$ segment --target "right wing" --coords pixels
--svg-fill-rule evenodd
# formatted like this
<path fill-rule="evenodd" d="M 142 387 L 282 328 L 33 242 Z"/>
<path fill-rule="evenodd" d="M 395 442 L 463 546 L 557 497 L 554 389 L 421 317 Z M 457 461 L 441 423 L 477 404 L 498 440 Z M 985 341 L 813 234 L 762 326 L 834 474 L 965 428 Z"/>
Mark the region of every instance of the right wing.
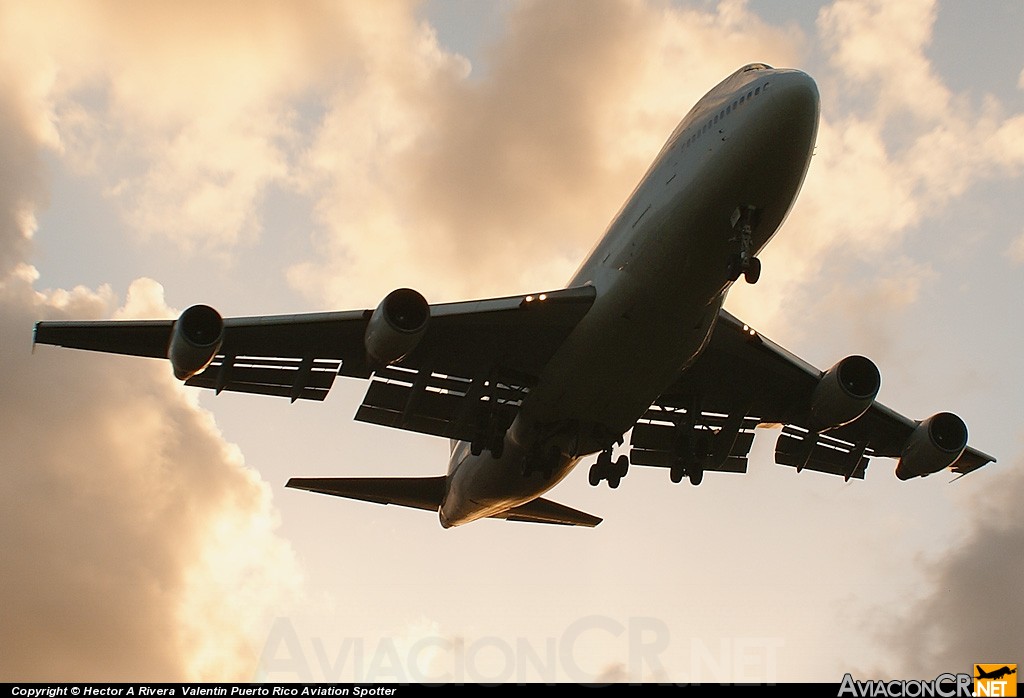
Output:
<path fill-rule="evenodd" d="M 758 426 L 782 426 L 774 457 L 779 464 L 859 479 L 863 478 L 871 457 L 888 457 L 902 460 L 896 474 L 903 478 L 925 475 L 946 467 L 961 476 L 996 459 L 965 444 L 967 431 L 959 417 L 942 412 L 924 421 L 913 420 L 868 397 L 861 414 L 839 426 L 815 421 L 815 411 L 822 403 L 819 387 L 826 374 L 765 337 L 722 310 L 704 353 L 683 371 L 675 383 L 659 397 L 632 430 L 630 462 L 672 468 L 674 480 L 687 470 L 684 460 L 702 471 L 745 472 L 749 450 Z M 946 453 L 931 437 L 948 424 L 956 435 Z"/>
<path fill-rule="evenodd" d="M 280 396 L 295 399 L 324 400 L 337 375 L 373 379 L 355 418 L 362 421 L 468 441 L 478 434 L 481 422 L 496 416 L 509 420 L 551 356 L 590 308 L 597 294 L 591 286 L 533 294 L 429 306 L 429 321 L 418 343 L 401 359 L 385 366 L 375 362 L 366 349 L 367 330 L 376 311 L 364 310 L 224 319 L 222 339 L 209 365 L 185 381 L 187 385 L 212 389 Z M 145 357 L 168 358 L 178 320 L 38 322 L 35 329 L 35 343 Z"/>

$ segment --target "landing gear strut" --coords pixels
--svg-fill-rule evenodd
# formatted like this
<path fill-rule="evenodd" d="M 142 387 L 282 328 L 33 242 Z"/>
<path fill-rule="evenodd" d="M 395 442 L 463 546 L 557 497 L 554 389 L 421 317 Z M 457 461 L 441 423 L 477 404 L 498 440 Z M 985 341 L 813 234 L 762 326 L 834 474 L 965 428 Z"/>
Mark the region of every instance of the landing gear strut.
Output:
<path fill-rule="evenodd" d="M 679 436 L 675 444 L 674 455 L 670 472 L 670 478 L 673 483 L 680 483 L 685 475 L 693 486 L 699 485 L 702 481 L 706 465 L 713 454 L 714 437 L 711 431 L 704 427 L 698 428 L 697 416 L 700 412 L 698 407 L 694 406 L 690 409 L 684 422 L 679 425 Z"/>
<path fill-rule="evenodd" d="M 503 453 L 505 436 L 507 428 L 496 410 L 489 410 L 486 416 L 485 422 L 476 438 L 471 441 L 470 448 L 472 455 L 478 456 L 485 450 L 489 450 L 495 459 L 500 459 Z"/>
<path fill-rule="evenodd" d="M 743 275 L 747 283 L 753 284 L 758 281 L 761 270 L 760 260 L 752 255 L 752 237 L 759 218 L 759 211 L 751 206 L 739 206 L 733 214 L 732 219 L 733 231 L 737 234 L 729 241 L 736 243 L 739 251 L 730 256 L 727 271 L 728 278 L 732 281 L 738 280 L 739 276 Z"/>
<path fill-rule="evenodd" d="M 599 485 L 602 480 L 606 480 L 610 488 L 614 489 L 618 487 L 623 477 L 627 474 L 629 465 L 628 457 L 624 455 L 619 456 L 613 463 L 612 458 L 612 450 L 609 448 L 601 452 L 596 461 L 591 467 L 589 473 L 589 483 L 593 486 Z"/>

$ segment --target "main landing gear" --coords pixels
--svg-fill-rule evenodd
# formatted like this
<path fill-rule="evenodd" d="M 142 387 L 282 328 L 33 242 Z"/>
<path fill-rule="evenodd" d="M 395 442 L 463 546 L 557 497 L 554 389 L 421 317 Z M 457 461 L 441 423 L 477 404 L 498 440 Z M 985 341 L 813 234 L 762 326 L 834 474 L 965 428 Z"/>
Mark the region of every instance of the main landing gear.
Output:
<path fill-rule="evenodd" d="M 503 453 L 505 436 L 507 429 L 507 424 L 497 410 L 489 410 L 486 414 L 477 436 L 471 441 L 470 448 L 472 455 L 478 456 L 485 450 L 490 451 L 495 459 L 500 459 Z"/>
<path fill-rule="evenodd" d="M 606 480 L 610 488 L 614 489 L 618 487 L 622 478 L 628 473 L 629 461 L 627 456 L 621 455 L 613 463 L 612 456 L 612 449 L 608 448 L 600 453 L 596 461 L 591 467 L 589 473 L 589 483 L 593 486 L 598 486 L 602 480 Z"/>
<path fill-rule="evenodd" d="M 695 460 L 688 463 L 679 458 L 670 470 L 670 478 L 673 483 L 677 483 L 681 482 L 684 476 L 687 476 L 691 484 L 695 486 L 702 482 L 704 471 L 702 465 Z"/>
<path fill-rule="evenodd" d="M 729 241 L 736 243 L 739 251 L 731 255 L 727 269 L 728 278 L 732 281 L 738 280 L 739 276 L 743 275 L 747 283 L 753 284 L 758 281 L 761 271 L 761 264 L 759 259 L 752 255 L 752 237 L 759 218 L 759 211 L 754 206 L 739 206 L 733 214 L 731 224 L 736 235 Z"/>

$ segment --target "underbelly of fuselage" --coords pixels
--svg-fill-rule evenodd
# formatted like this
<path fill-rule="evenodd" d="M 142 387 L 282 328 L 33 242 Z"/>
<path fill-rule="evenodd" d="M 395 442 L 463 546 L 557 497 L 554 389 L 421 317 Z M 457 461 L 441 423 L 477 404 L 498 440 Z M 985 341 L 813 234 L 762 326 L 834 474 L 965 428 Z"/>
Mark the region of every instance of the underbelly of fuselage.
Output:
<path fill-rule="evenodd" d="M 761 250 L 785 219 L 803 181 L 817 125 L 816 101 L 808 101 L 805 114 L 780 101 L 774 114 L 771 106 L 758 117 L 760 128 L 723 129 L 689 152 L 667 155 L 664 167 L 654 167 L 637 192 L 637 206 L 627 206 L 608 231 L 611 244 L 601 244 L 568 285 L 594 284 L 599 294 L 595 304 L 555 354 L 524 401 L 507 437 L 503 457 L 470 457 L 472 467 L 450 470 L 453 521 L 461 522 L 498 512 L 539 496 L 559 482 L 583 456 L 611 447 L 669 387 L 706 345 L 731 282 L 727 268 L 738 249 L 735 215 L 742 206 L 755 208 L 759 216 L 750 242 L 753 255 Z M 532 472 L 531 463 L 544 459 L 545 469 Z"/>
<path fill-rule="evenodd" d="M 764 117 L 762 128 L 741 127 L 707 135 L 709 145 L 665 159 L 665 167 L 653 169 L 638 192 L 640 204 L 632 210 L 648 211 L 639 222 L 623 215 L 608 231 L 623 242 L 582 267 L 569 286 L 591 283 L 598 288 L 598 300 L 553 358 L 523 404 L 510 435 L 522 443 L 550 439 L 568 456 L 583 455 L 604 449 L 620 438 L 698 355 L 706 344 L 731 283 L 728 268 L 739 248 L 736 215 L 743 206 L 757 210 L 750 251 L 755 255 L 765 246 L 784 220 L 803 182 L 817 118 L 783 112 Z"/>

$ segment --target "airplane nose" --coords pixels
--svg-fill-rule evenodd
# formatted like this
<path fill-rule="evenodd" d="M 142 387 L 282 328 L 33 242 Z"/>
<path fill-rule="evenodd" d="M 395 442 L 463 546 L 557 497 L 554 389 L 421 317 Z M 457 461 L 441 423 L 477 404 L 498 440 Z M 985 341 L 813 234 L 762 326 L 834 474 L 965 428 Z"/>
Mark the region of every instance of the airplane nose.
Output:
<path fill-rule="evenodd" d="M 793 70 L 780 73 L 771 80 L 772 102 L 779 114 L 784 116 L 795 125 L 799 124 L 805 128 L 811 125 L 816 132 L 819 115 L 820 101 L 818 89 L 814 80 L 808 75 L 801 71 Z"/>

